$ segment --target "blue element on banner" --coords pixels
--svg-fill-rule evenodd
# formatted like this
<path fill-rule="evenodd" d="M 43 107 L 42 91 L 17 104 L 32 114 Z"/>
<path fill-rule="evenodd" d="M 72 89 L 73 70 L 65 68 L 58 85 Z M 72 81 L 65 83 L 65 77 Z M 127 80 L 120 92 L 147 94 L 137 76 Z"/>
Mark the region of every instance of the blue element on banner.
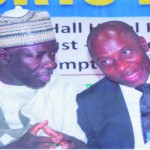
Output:
<path fill-rule="evenodd" d="M 37 5 L 35 4 L 35 0 L 27 0 L 27 5 L 23 6 L 23 8 L 37 10 L 46 10 L 50 13 L 52 17 L 96 17 L 122 17 L 141 16 L 150 16 L 150 4 L 144 5 L 140 5 L 139 0 L 114 0 L 111 4 L 103 6 L 95 6 L 91 4 L 89 4 L 84 0 L 73 0 L 73 4 L 67 5 L 62 5 L 60 4 L 60 0 L 51 0 L 47 1 L 50 3 L 47 5 Z M 4 0 L 6 1 L 2 4 L 0 4 L 0 14 L 7 10 L 12 9 L 15 7 L 15 0 Z"/>

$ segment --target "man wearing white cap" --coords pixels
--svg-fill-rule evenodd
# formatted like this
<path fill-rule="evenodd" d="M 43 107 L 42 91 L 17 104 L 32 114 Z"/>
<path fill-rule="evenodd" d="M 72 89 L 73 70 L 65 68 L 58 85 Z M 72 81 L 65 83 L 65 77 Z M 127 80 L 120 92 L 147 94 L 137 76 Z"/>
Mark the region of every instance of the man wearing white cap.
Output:
<path fill-rule="evenodd" d="M 21 148 L 57 148 L 58 145 L 62 148 L 86 148 L 85 143 L 86 139 L 84 134 L 77 123 L 76 108 L 77 110 L 76 97 L 76 92 L 73 85 L 61 78 L 57 78 L 52 75 L 53 70 L 56 66 L 55 61 L 55 55 L 57 51 L 56 41 L 50 18 L 48 12 L 44 11 L 29 11 L 18 6 L 14 9 L 3 13 L 0 17 L 0 148 L 15 148 L 13 149 Z"/>

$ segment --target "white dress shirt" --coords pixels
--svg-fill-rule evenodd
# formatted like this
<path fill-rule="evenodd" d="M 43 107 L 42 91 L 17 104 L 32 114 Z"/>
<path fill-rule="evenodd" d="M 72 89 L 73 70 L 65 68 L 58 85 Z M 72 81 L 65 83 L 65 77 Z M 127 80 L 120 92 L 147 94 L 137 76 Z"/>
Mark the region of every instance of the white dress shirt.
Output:
<path fill-rule="evenodd" d="M 142 95 L 142 93 L 134 88 L 129 87 L 122 85 L 120 85 L 123 95 L 124 96 L 127 107 L 130 117 L 133 129 L 135 141 L 135 149 L 139 149 L 141 148 L 150 149 L 150 142 L 149 142 L 145 144 L 144 143 L 142 132 L 140 116 L 140 106 L 139 104 L 140 98 Z M 150 83 L 150 78 L 149 76 L 147 83 Z"/>

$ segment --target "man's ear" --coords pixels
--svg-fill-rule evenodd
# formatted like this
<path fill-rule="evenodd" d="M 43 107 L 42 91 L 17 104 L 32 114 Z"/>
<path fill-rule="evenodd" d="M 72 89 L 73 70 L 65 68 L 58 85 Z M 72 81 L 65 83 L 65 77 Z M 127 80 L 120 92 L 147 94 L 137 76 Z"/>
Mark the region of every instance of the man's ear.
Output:
<path fill-rule="evenodd" d="M 150 51 L 149 50 L 148 44 L 146 40 L 143 36 L 138 37 L 140 38 L 140 43 L 141 47 L 143 47 L 145 51 L 146 52 Z"/>
<path fill-rule="evenodd" d="M 0 48 L 0 64 L 5 65 L 7 65 L 10 57 L 9 51 L 6 50 L 2 48 Z"/>

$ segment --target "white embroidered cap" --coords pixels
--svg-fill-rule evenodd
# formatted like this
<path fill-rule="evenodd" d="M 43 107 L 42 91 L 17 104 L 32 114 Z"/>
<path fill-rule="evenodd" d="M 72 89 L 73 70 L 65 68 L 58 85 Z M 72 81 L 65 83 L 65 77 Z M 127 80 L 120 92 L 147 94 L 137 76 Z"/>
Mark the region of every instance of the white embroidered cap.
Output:
<path fill-rule="evenodd" d="M 22 9 L 22 7 L 18 6 L 16 6 L 15 9 L 7 11 L 1 15 L 0 16 L 0 47 L 3 48 L 18 46 L 31 45 L 40 43 L 48 41 L 54 40 L 56 39 L 55 36 L 52 25 L 49 13 L 46 11 L 30 11 L 26 9 Z"/>

